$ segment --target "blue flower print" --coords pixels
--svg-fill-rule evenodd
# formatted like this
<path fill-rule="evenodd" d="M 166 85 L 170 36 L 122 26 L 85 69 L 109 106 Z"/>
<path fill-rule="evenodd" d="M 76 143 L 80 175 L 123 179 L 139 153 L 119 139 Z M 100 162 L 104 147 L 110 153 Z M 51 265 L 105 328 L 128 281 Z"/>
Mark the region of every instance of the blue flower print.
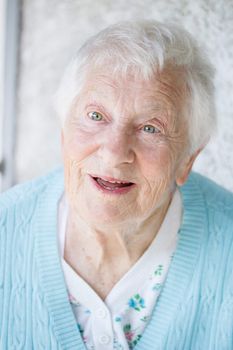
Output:
<path fill-rule="evenodd" d="M 135 294 L 132 298 L 129 299 L 128 304 L 129 307 L 132 308 L 137 311 L 141 311 L 141 309 L 145 308 L 145 301 L 139 294 Z"/>
<path fill-rule="evenodd" d="M 122 318 L 120 316 L 116 316 L 118 317 L 115 317 L 115 322 L 121 322 Z"/>

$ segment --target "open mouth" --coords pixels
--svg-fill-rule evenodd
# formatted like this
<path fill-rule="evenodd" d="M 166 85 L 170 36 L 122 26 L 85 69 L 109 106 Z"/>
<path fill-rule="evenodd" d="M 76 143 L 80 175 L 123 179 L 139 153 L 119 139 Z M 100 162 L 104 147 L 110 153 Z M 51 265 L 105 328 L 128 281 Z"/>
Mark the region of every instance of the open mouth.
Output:
<path fill-rule="evenodd" d="M 103 189 L 110 191 L 115 191 L 123 189 L 129 188 L 135 184 L 131 182 L 130 182 L 114 180 L 107 180 L 100 177 L 92 176 L 91 176 L 92 178 L 96 183 L 99 186 Z"/>

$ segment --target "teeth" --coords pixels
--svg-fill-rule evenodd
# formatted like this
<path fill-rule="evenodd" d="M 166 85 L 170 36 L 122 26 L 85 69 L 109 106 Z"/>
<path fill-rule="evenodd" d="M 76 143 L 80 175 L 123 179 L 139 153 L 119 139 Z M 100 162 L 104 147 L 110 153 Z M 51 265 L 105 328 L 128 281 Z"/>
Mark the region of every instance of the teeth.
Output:
<path fill-rule="evenodd" d="M 114 181 L 112 181 L 106 180 L 111 183 L 116 183 L 120 184 L 124 182 Z"/>
<path fill-rule="evenodd" d="M 120 184 L 125 183 L 127 182 L 114 181 L 106 180 L 102 179 L 105 181 L 106 181 L 110 183 L 114 183 L 112 184 L 116 183 Z"/>

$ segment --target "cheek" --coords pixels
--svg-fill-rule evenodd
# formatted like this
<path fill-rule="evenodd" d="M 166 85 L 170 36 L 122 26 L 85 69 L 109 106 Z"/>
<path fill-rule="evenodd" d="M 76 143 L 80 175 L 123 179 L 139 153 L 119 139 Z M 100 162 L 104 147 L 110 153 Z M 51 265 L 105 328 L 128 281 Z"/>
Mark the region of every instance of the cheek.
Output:
<path fill-rule="evenodd" d="M 66 137 L 64 143 L 63 151 L 64 157 L 69 157 L 67 158 L 73 159 L 79 162 L 83 161 L 95 150 L 96 146 L 96 136 L 94 135 L 90 136 L 90 134 L 79 130 L 80 131 L 70 132 Z"/>
<path fill-rule="evenodd" d="M 141 171 L 144 175 L 145 178 L 149 181 L 156 182 L 156 181 L 165 177 L 170 178 L 170 173 L 172 175 L 175 162 L 175 157 L 173 153 L 169 147 L 165 144 L 158 144 L 156 147 L 144 149 L 140 156 L 141 162 Z"/>
<path fill-rule="evenodd" d="M 64 165 L 65 185 L 66 191 L 69 195 L 71 201 L 76 192 L 82 182 L 82 171 L 83 165 L 85 160 L 88 156 L 87 142 L 82 134 L 78 138 L 70 132 L 65 135 L 64 139 L 63 148 L 63 161 Z M 79 140 L 82 135 L 82 141 Z"/>
<path fill-rule="evenodd" d="M 64 157 L 64 169 L 65 181 L 65 185 L 67 192 L 71 193 L 75 194 L 74 193 L 76 190 L 77 186 L 80 182 L 81 172 L 80 163 L 77 161 L 68 157 Z"/>
<path fill-rule="evenodd" d="M 173 189 L 174 183 L 175 183 L 174 168 L 175 160 L 172 152 L 170 152 L 169 148 L 163 147 L 153 153 L 148 152 L 144 157 L 141 163 L 141 171 L 143 175 L 144 181 L 143 180 L 144 185 L 140 194 L 139 195 L 139 202 L 142 207 L 154 208 L 159 207 L 165 202 L 170 195 L 170 193 Z"/>

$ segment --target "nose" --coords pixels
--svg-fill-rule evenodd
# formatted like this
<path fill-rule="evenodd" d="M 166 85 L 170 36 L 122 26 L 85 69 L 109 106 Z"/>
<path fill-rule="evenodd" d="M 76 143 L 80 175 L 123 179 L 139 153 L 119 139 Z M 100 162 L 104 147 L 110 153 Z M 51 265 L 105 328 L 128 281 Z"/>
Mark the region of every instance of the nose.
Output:
<path fill-rule="evenodd" d="M 108 165 L 112 167 L 118 166 L 122 164 L 133 163 L 134 159 L 135 159 L 133 135 L 132 135 L 122 130 L 121 131 L 117 131 L 110 133 L 104 137 L 100 143 L 99 155 L 104 162 Z"/>

